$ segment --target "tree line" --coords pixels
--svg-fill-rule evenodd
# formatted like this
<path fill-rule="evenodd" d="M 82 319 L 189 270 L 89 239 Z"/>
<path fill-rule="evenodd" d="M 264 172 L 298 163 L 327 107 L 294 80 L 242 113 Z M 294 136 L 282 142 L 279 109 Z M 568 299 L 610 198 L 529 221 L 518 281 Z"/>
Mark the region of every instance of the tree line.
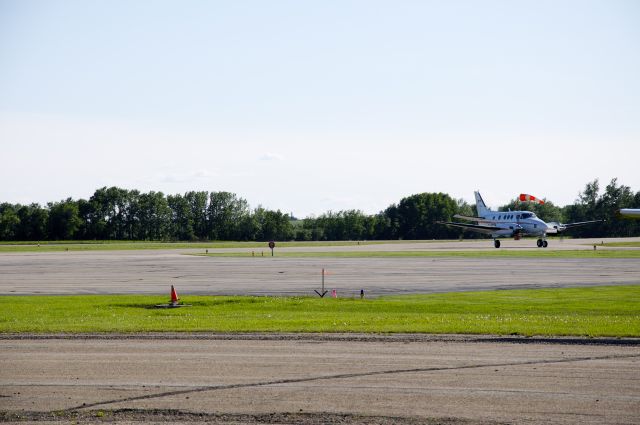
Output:
<path fill-rule="evenodd" d="M 475 207 L 462 200 L 456 200 L 443 193 L 421 193 L 406 197 L 377 214 L 369 215 L 358 210 L 330 211 L 319 216 L 297 220 L 285 213 L 260 207 L 251 208 L 247 201 L 230 192 L 189 191 L 184 194 L 168 195 L 153 191 L 146 193 L 114 187 L 104 187 L 96 190 L 89 199 L 74 200 L 70 198 L 42 206 L 36 203 L 27 205 L 0 203 L 0 241 L 89 240 L 211 241 L 218 240 L 251 241 L 284 240 L 316 241 L 333 240 L 451 239 L 461 237 L 461 230 L 441 225 L 437 221 L 450 221 L 455 214 L 476 215 Z M 598 179 L 586 185 L 574 204 L 559 207 L 550 202 L 542 204 L 521 203 L 516 199 L 499 209 L 528 210 L 534 212 L 545 221 L 570 222 L 605 219 L 603 223 L 576 228 L 571 234 L 579 237 L 640 236 L 640 221 L 620 219 L 616 214 L 619 208 L 640 207 L 640 192 L 633 193 L 628 186 L 620 185 L 615 178 L 601 192 Z M 474 233 L 465 233 L 465 238 L 482 237 Z"/>

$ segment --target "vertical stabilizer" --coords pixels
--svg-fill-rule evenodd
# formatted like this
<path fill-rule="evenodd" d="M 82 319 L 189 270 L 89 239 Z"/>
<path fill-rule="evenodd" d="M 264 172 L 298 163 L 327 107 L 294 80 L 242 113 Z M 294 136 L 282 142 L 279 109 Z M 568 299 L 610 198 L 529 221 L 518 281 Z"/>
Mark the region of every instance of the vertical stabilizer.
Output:
<path fill-rule="evenodd" d="M 483 200 L 479 192 L 480 191 L 475 191 L 476 207 L 478 216 L 484 218 L 489 214 L 489 210 Z"/>

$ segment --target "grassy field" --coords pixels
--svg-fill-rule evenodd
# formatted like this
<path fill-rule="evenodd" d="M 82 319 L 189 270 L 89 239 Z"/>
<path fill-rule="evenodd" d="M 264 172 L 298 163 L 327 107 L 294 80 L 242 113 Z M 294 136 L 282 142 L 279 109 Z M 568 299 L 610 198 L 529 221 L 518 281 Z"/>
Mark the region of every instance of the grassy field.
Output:
<path fill-rule="evenodd" d="M 309 257 L 328 258 L 382 258 L 405 257 L 468 257 L 472 258 L 485 257 L 530 258 L 558 258 L 562 259 L 573 258 L 640 258 L 640 250 L 546 250 L 533 248 L 529 249 L 507 250 L 502 249 L 490 250 L 463 250 L 457 251 L 453 250 L 423 251 L 345 251 L 323 252 L 284 252 L 276 250 L 275 256 L 282 257 L 305 258 Z M 252 256 L 252 251 L 242 252 L 194 253 L 189 255 L 221 257 L 243 257 Z M 265 258 L 271 254 L 268 250 L 264 252 Z M 256 252 L 256 256 L 260 256 L 260 252 Z"/>
<path fill-rule="evenodd" d="M 74 251 L 96 251 L 119 250 L 146 250 L 169 249 L 204 249 L 231 248 L 260 248 L 265 250 L 269 249 L 266 242 L 157 242 L 135 241 L 62 241 L 32 242 L 6 242 L 0 242 L 0 253 L 5 252 L 51 252 Z M 290 241 L 292 242 L 277 242 L 277 247 L 304 247 L 337 246 L 371 245 L 385 243 L 400 243 L 405 241 L 360 241 L 304 242 Z"/>
<path fill-rule="evenodd" d="M 588 288 L 493 291 L 383 297 L 374 299 L 299 297 L 248 297 L 183 296 L 183 301 L 193 306 L 176 309 L 154 309 L 153 305 L 167 302 L 167 296 L 120 295 L 116 296 L 0 296 L 0 332 L 4 333 L 162 332 L 356 332 L 379 333 L 429 333 L 605 336 L 618 337 L 640 337 L 640 286 L 608 286 Z"/>
<path fill-rule="evenodd" d="M 640 242 L 609 242 L 604 244 L 604 246 L 611 247 L 639 247 L 640 249 Z"/>

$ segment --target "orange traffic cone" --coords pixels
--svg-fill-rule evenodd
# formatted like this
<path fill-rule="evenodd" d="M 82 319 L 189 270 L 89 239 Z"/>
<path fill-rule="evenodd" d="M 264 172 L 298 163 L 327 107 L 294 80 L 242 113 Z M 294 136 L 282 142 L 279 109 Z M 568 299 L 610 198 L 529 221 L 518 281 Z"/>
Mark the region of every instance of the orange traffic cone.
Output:
<path fill-rule="evenodd" d="M 171 305 L 177 305 L 178 303 L 179 298 L 175 289 L 173 285 L 171 285 Z"/>

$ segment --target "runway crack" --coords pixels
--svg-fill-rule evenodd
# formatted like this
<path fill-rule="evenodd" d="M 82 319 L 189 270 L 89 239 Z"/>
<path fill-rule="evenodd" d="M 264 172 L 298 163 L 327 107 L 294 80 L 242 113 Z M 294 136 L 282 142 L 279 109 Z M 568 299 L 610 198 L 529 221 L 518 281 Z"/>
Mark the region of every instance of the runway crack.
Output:
<path fill-rule="evenodd" d="M 474 369 L 490 367 L 502 367 L 547 364 L 556 364 L 585 361 L 618 359 L 640 357 L 640 354 L 629 354 L 627 355 L 615 355 L 579 357 L 551 360 L 535 360 L 519 362 L 477 364 L 449 367 L 435 367 L 400 369 L 377 371 L 337 374 L 331 375 L 284 379 L 259 382 L 206 386 L 182 390 L 176 390 L 144 395 L 83 404 L 64 410 L 72 411 L 111 404 L 144 400 L 203 392 L 277 385 L 339 379 L 357 378 L 382 375 L 459 370 Z"/>

